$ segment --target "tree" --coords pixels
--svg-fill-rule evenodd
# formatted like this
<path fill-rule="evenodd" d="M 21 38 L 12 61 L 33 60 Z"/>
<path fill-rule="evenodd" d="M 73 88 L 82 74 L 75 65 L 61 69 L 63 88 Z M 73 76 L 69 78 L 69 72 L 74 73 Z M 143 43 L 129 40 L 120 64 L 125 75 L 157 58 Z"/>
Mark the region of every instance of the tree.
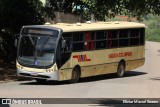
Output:
<path fill-rule="evenodd" d="M 126 0 L 126 1 L 124 0 L 123 2 L 125 10 L 127 11 L 125 12 L 134 17 L 138 17 L 136 18 L 140 21 L 143 16 L 150 14 L 150 13 L 159 15 L 160 13 L 159 9 L 160 7 L 160 1 L 158 0 L 138 0 L 140 1 L 132 0 Z"/>
<path fill-rule="evenodd" d="M 0 0 L 0 53 L 1 51 L 0 58 L 4 58 L 4 61 L 10 62 L 10 60 L 15 59 L 16 53 L 14 45 L 14 34 L 15 34 L 19 33 L 22 26 L 27 25 L 43 24 L 44 22 L 44 18 L 43 14 L 44 10 L 42 3 L 40 0 Z"/>
<path fill-rule="evenodd" d="M 53 11 L 57 11 L 61 12 L 70 13 L 78 14 L 82 13 L 82 12 L 84 8 L 85 3 L 81 0 L 47 0 L 46 2 L 51 6 L 53 7 Z"/>
<path fill-rule="evenodd" d="M 43 11 L 43 7 L 42 2 L 41 2 L 38 0 L 1 0 L 0 3 L 0 17 L 1 29 L 4 29 L 9 32 L 15 34 L 15 33 L 19 33 L 21 28 L 23 25 L 38 24 L 43 24 L 44 22 Z"/>
<path fill-rule="evenodd" d="M 110 17 L 110 16 L 114 17 L 116 15 L 126 15 L 136 17 L 140 20 L 142 16 L 146 15 L 150 13 L 159 15 L 160 13 L 159 9 L 160 7 L 160 0 L 83 0 L 83 2 L 87 5 L 89 9 L 88 8 L 88 13 L 93 14 L 94 14 L 95 18 L 95 19 L 100 20 L 106 20 L 106 17 Z"/>

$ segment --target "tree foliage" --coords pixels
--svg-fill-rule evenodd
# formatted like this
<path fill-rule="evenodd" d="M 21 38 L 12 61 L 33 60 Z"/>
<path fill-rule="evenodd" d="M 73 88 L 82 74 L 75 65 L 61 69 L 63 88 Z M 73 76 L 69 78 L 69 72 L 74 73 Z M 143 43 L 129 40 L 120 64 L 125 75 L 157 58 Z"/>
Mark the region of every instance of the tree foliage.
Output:
<path fill-rule="evenodd" d="M 89 8 L 88 11 L 89 14 L 94 14 L 95 18 L 95 19 L 100 20 L 105 20 L 107 16 L 111 18 L 111 16 L 114 17 L 116 15 L 126 15 L 135 17 L 135 16 L 139 18 L 139 21 L 141 17 L 150 13 L 155 14 L 160 14 L 159 7 L 160 9 L 160 0 L 83 0 L 83 1 L 88 7 Z"/>
<path fill-rule="evenodd" d="M 0 17 L 1 29 L 4 29 L 12 33 L 19 33 L 20 29 L 23 25 L 36 24 L 40 24 L 44 23 L 43 11 L 43 7 L 41 2 L 38 0 L 1 0 L 0 3 Z"/>
<path fill-rule="evenodd" d="M 41 0 L 0 0 L 0 59 L 2 59 L 7 62 L 8 62 L 11 60 L 16 58 L 16 50 L 14 46 L 14 34 L 15 34 L 19 33 L 22 26 L 27 25 L 43 24 L 44 22 L 44 18 L 43 13 L 44 11 L 42 2 L 39 1 Z"/>
<path fill-rule="evenodd" d="M 86 19 L 87 21 L 89 17 L 90 18 L 91 14 L 95 16 L 93 17 L 98 20 L 106 20 L 106 18 L 111 18 L 115 16 L 116 15 L 126 15 L 134 17 L 137 17 L 139 21 L 140 20 L 142 16 L 146 15 L 150 13 L 155 14 L 160 14 L 159 7 L 160 9 L 160 0 L 47 0 L 47 1 L 50 5 L 51 6 L 53 11 L 62 11 L 66 13 L 70 13 L 79 14 L 83 15 Z"/>
<path fill-rule="evenodd" d="M 46 0 L 48 7 L 52 7 L 53 11 L 57 11 L 66 13 L 77 14 L 82 14 L 83 11 L 85 7 L 85 3 L 81 0 Z"/>

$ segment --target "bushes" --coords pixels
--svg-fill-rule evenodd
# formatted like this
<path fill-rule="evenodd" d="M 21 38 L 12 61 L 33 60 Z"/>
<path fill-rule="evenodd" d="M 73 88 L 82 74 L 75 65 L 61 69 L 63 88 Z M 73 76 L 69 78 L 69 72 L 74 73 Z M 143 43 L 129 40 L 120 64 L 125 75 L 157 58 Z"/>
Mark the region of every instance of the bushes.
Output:
<path fill-rule="evenodd" d="M 11 63 L 11 61 L 15 60 L 16 56 L 16 48 L 14 46 L 14 36 L 8 33 L 2 32 L 0 32 L 0 59 L 5 63 Z"/>
<path fill-rule="evenodd" d="M 160 29 L 153 29 L 150 28 L 146 29 L 146 40 L 151 41 L 153 41 L 160 42 Z"/>
<path fill-rule="evenodd" d="M 148 28 L 146 28 L 146 40 L 160 42 L 160 16 L 158 16 L 148 15 L 148 16 L 144 22 L 145 22 Z"/>

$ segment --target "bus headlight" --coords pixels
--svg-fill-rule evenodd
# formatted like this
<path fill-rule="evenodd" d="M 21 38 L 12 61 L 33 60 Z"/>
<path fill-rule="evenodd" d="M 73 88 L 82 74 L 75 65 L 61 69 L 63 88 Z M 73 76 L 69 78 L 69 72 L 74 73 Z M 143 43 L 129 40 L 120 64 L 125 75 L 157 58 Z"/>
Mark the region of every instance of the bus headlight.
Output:
<path fill-rule="evenodd" d="M 18 70 L 19 69 L 22 69 L 25 68 L 19 65 L 17 65 Z"/>
<path fill-rule="evenodd" d="M 46 72 L 53 72 L 57 70 L 58 70 L 57 67 L 57 65 L 55 63 L 52 68 L 46 70 Z"/>

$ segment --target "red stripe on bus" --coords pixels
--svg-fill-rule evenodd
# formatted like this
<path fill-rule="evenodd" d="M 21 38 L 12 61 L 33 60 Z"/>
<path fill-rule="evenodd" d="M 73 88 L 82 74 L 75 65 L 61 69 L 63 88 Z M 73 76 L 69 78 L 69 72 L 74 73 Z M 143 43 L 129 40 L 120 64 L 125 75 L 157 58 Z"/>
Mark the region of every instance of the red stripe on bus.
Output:
<path fill-rule="evenodd" d="M 86 55 L 84 55 L 84 61 L 87 61 Z"/>
<path fill-rule="evenodd" d="M 88 59 L 86 55 L 87 54 L 83 55 L 76 55 L 72 57 L 75 58 L 79 61 L 77 62 L 82 62 L 91 61 L 91 59 Z"/>
<path fill-rule="evenodd" d="M 82 62 L 81 57 L 82 56 L 78 55 L 78 62 Z"/>

